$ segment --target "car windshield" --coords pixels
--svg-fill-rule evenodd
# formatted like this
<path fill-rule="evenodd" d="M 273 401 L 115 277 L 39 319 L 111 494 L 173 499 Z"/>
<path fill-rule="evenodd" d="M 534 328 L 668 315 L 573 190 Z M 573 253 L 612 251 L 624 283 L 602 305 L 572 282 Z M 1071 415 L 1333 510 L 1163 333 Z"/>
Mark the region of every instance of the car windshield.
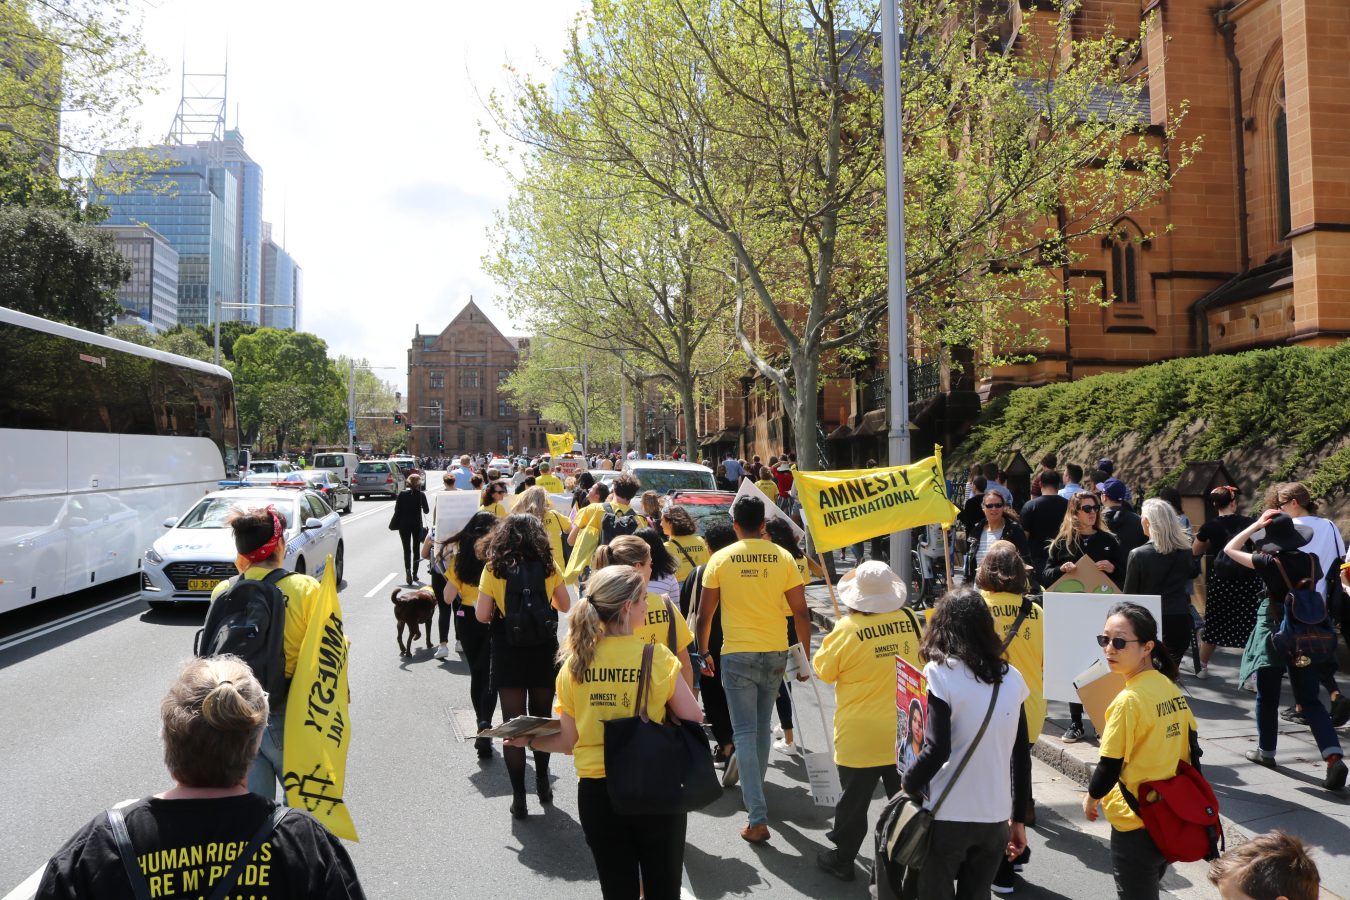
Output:
<path fill-rule="evenodd" d="M 633 472 L 641 482 L 643 491 L 652 490 L 660 494 L 664 494 L 679 490 L 715 490 L 716 486 L 711 471 L 677 470 L 642 468 Z"/>
<path fill-rule="evenodd" d="M 715 522 L 730 522 L 730 502 L 700 503 L 676 504 L 688 513 L 694 519 L 697 531 L 700 535 L 705 534 L 708 527 Z"/>
<path fill-rule="evenodd" d="M 315 471 L 311 470 L 304 473 L 305 480 L 313 484 L 327 484 L 330 473 L 326 470 Z"/>
<path fill-rule="evenodd" d="M 357 474 L 388 474 L 389 470 L 388 463 L 384 462 L 362 462 L 358 464 Z"/>
<path fill-rule="evenodd" d="M 342 467 L 344 463 L 343 457 L 339 455 L 335 455 L 321 454 L 316 457 L 314 463 L 315 467 Z"/>
<path fill-rule="evenodd" d="M 237 509 L 269 505 L 260 498 L 230 497 L 207 497 L 200 502 L 175 526 L 180 529 L 219 529 L 227 527 L 227 518 L 231 512 Z M 278 510 L 287 520 L 294 521 L 293 504 L 283 504 Z"/>

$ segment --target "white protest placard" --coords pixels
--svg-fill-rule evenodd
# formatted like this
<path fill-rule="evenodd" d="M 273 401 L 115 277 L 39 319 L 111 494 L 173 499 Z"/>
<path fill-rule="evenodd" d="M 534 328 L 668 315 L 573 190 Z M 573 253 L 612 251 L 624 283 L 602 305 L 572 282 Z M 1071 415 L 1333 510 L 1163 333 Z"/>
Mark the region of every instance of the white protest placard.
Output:
<path fill-rule="evenodd" d="M 1147 608 L 1161 627 L 1161 598 L 1157 595 L 1062 593 L 1048 591 L 1043 595 L 1044 613 L 1044 691 L 1046 699 L 1067 702 L 1080 702 L 1072 680 L 1085 671 L 1098 659 L 1105 659 L 1102 649 L 1097 646 L 1095 638 L 1102 633 L 1109 609 L 1119 602 L 1132 602 Z"/>
<path fill-rule="evenodd" d="M 565 517 L 569 516 L 573 499 L 571 495 L 565 494 L 548 494 L 548 499 L 552 509 Z"/>
<path fill-rule="evenodd" d="M 805 531 L 779 508 L 773 501 L 748 478 L 744 478 L 741 482 L 733 502 L 745 496 L 757 497 L 765 506 L 766 518 L 781 518 L 789 524 L 794 534 L 799 542 L 805 538 Z"/>
<path fill-rule="evenodd" d="M 826 750 L 807 751 L 803 738 L 802 721 L 797 721 L 796 742 L 801 749 L 803 762 L 807 772 L 810 790 L 815 804 L 821 807 L 832 808 L 837 805 L 842 794 L 842 788 L 838 770 L 834 762 L 834 745 L 832 728 L 825 716 L 825 709 L 819 692 L 818 679 L 813 676 L 809 679 L 820 718 Z"/>
<path fill-rule="evenodd" d="M 433 519 L 437 540 L 443 541 L 459 533 L 479 507 L 480 497 L 478 491 L 466 490 L 452 490 L 434 494 Z"/>

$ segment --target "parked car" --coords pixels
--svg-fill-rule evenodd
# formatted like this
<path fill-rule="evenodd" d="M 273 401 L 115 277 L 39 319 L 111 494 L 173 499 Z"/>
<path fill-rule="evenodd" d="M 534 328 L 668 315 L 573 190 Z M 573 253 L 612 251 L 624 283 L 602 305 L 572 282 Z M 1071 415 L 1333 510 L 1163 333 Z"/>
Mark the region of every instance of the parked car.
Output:
<path fill-rule="evenodd" d="M 624 460 L 623 471 L 631 472 L 641 481 L 643 490 L 653 490 L 660 494 L 667 494 L 679 490 L 702 490 L 715 491 L 717 487 L 713 472 L 705 466 L 684 461 Z"/>
<path fill-rule="evenodd" d="M 366 460 L 359 463 L 351 487 L 352 496 L 357 499 L 372 495 L 384 495 L 392 498 L 398 494 L 403 478 L 397 466 L 391 460 Z"/>
<path fill-rule="evenodd" d="M 680 507 L 689 513 L 694 520 L 699 534 L 704 534 L 708 526 L 717 521 L 731 522 L 730 510 L 736 494 L 732 492 L 696 490 L 676 490 L 666 496 L 666 507 Z"/>
<path fill-rule="evenodd" d="M 328 469 L 305 470 L 302 476 L 310 488 L 318 492 L 333 509 L 341 515 L 351 512 L 354 502 L 352 493 L 347 483 Z"/>
<path fill-rule="evenodd" d="M 359 458 L 355 453 L 341 452 L 325 452 L 316 454 L 313 461 L 312 470 L 327 470 L 333 473 L 340 480 L 350 484 L 359 463 Z"/>
<path fill-rule="evenodd" d="M 251 460 L 246 474 L 279 474 L 297 471 L 297 467 L 287 460 Z"/>
<path fill-rule="evenodd" d="M 289 570 L 322 578 L 329 555 L 333 558 L 337 582 L 342 582 L 344 547 L 340 518 L 319 494 L 301 484 L 291 487 L 240 487 L 208 493 L 181 517 L 166 519 L 164 525 L 167 530 L 143 555 L 141 595 L 152 608 L 168 608 L 183 603 L 208 602 L 216 584 L 236 575 L 237 552 L 227 518 L 234 509 L 271 506 L 285 517 L 287 550 L 284 565 Z"/>
<path fill-rule="evenodd" d="M 408 456 L 395 456 L 388 459 L 396 468 L 399 474 L 399 479 L 400 487 L 405 482 L 408 476 L 420 470 L 416 460 L 412 457 Z"/>
<path fill-rule="evenodd" d="M 487 469 L 495 469 L 504 477 L 512 475 L 514 471 L 514 467 L 511 461 L 502 457 L 492 457 L 487 464 Z"/>

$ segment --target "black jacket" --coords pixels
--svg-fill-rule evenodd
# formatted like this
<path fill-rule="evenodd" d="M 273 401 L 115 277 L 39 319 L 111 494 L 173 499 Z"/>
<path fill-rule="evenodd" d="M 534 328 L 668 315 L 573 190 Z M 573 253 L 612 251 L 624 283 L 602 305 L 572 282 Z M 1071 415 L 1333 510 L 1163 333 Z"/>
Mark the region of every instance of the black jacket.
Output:
<path fill-rule="evenodd" d="M 423 523 L 422 514 L 430 511 L 425 492 L 419 489 L 405 488 L 396 496 L 394 509 L 390 522 L 390 529 L 415 532 L 420 530 Z"/>
<path fill-rule="evenodd" d="M 963 568 L 966 584 L 973 584 L 976 571 L 976 554 L 988 524 L 984 516 L 967 531 L 967 546 Z M 1003 532 L 1001 538 L 1014 544 L 1025 563 L 1028 558 L 1028 544 L 1026 536 L 1020 524 L 1005 515 Z"/>
<path fill-rule="evenodd" d="M 1129 553 L 1123 591 L 1127 594 L 1157 594 L 1161 596 L 1161 611 L 1163 615 L 1187 614 L 1189 610 L 1189 598 L 1185 586 L 1192 576 L 1192 552 L 1187 549 L 1179 549 L 1164 555 L 1149 541 Z"/>
<path fill-rule="evenodd" d="M 1144 545 L 1148 539 L 1144 533 L 1140 516 L 1127 505 L 1106 509 L 1103 503 L 1102 517 L 1107 526 L 1117 537 L 1123 559 L 1127 559 L 1134 549 Z"/>
<path fill-rule="evenodd" d="M 1101 531 L 1097 531 L 1085 539 L 1076 540 L 1066 546 L 1055 541 L 1051 542 L 1047 563 L 1040 573 L 1042 585 L 1048 587 L 1062 577 L 1061 566 L 1067 562 L 1076 562 L 1085 554 L 1095 561 L 1109 560 L 1115 568 L 1108 576 L 1118 587 L 1123 585 L 1125 576 L 1125 557 L 1121 552 L 1120 543 L 1114 535 Z"/>

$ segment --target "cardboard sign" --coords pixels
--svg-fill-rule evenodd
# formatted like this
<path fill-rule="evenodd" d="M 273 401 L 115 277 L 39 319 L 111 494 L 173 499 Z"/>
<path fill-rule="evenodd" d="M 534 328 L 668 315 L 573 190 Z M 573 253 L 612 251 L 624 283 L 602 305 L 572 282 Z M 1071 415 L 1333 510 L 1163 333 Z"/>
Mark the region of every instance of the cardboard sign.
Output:
<path fill-rule="evenodd" d="M 1095 638 L 1102 633 L 1109 609 L 1118 602 L 1133 602 L 1147 608 L 1157 621 L 1161 623 L 1161 598 L 1157 595 L 1067 593 L 1047 591 L 1043 598 L 1045 636 L 1044 691 L 1046 699 L 1064 702 L 1081 702 L 1073 681 L 1097 660 L 1105 661 L 1102 649 L 1097 646 Z"/>
<path fill-rule="evenodd" d="M 748 496 L 758 498 L 764 505 L 766 518 L 779 518 L 787 521 L 799 543 L 805 536 L 805 531 L 779 508 L 776 503 L 770 500 L 748 477 L 741 480 L 733 502 L 743 497 Z"/>
<path fill-rule="evenodd" d="M 903 776 L 909 766 L 913 764 L 922 748 L 927 718 L 927 684 L 923 673 L 902 657 L 896 655 L 896 754 L 897 766 Z"/>
<path fill-rule="evenodd" d="M 1111 671 L 1104 659 L 1098 659 L 1086 670 L 1073 679 L 1074 685 L 1085 712 L 1089 719 L 1099 732 L 1105 725 L 1106 711 L 1110 704 L 1125 686 L 1125 677 L 1118 673 Z"/>
<path fill-rule="evenodd" d="M 586 461 L 579 457 L 561 457 L 550 460 L 553 471 L 561 478 L 574 477 L 586 470 Z"/>
<path fill-rule="evenodd" d="M 444 541 L 459 533 L 478 509 L 480 501 L 480 492 L 469 490 L 453 490 L 433 494 L 433 521 L 437 540 Z"/>
<path fill-rule="evenodd" d="M 1076 561 L 1076 571 L 1064 575 L 1045 590 L 1061 593 L 1076 594 L 1088 593 L 1093 594 L 1120 594 L 1119 589 L 1108 575 L 1097 568 L 1094 560 L 1086 554 Z"/>

